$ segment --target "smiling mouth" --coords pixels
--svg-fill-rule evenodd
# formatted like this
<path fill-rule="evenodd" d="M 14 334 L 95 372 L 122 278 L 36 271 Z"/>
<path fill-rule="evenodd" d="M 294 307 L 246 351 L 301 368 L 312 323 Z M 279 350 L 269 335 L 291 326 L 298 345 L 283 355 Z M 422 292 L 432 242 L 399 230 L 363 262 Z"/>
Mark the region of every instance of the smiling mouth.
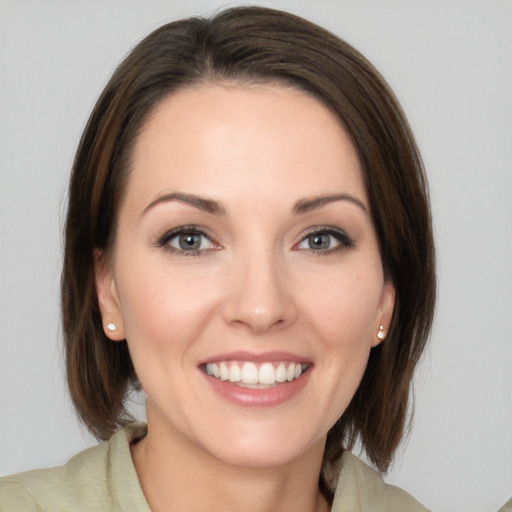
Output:
<path fill-rule="evenodd" d="M 221 361 L 219 362 L 202 364 L 202 368 L 209 376 L 222 381 L 227 381 L 241 387 L 256 389 L 263 389 L 294 381 L 300 378 L 309 367 L 309 363 L 279 362 L 266 362 L 259 364 L 247 361 L 243 362 L 231 361 Z"/>

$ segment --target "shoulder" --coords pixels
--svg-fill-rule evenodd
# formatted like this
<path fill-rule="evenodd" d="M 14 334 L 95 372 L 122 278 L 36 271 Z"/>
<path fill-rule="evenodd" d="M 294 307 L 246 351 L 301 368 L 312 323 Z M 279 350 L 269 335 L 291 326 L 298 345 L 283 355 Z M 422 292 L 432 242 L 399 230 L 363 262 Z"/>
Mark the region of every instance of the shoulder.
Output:
<path fill-rule="evenodd" d="M 129 447 L 130 441 L 138 435 L 142 435 L 144 425 L 135 424 L 114 435 L 110 441 L 81 452 L 68 461 L 64 466 L 30 471 L 6 477 L 0 479 L 0 512 L 25 511 L 50 512 L 78 512 L 96 510 L 124 510 L 122 502 L 133 499 L 133 504 L 139 503 L 139 507 L 130 510 L 148 511 L 131 459 Z"/>
<path fill-rule="evenodd" d="M 47 505 L 58 507 L 62 500 L 61 496 L 63 487 L 62 483 L 63 479 L 62 477 L 63 467 L 30 471 L 6 477 L 0 478 L 0 512 L 8 512 L 17 510 L 29 512 L 50 510 Z"/>
<path fill-rule="evenodd" d="M 0 512 L 8 512 L 16 510 L 31 511 L 62 511 L 67 510 L 78 511 L 90 509 L 95 510 L 98 505 L 98 501 L 107 498 L 106 493 L 107 444 L 102 444 L 79 453 L 71 459 L 65 466 L 29 471 L 0 479 Z"/>
<path fill-rule="evenodd" d="M 398 487 L 385 483 L 380 474 L 349 452 L 345 452 L 342 457 L 340 474 L 331 512 L 427 512 L 429 511 L 410 495 Z"/>

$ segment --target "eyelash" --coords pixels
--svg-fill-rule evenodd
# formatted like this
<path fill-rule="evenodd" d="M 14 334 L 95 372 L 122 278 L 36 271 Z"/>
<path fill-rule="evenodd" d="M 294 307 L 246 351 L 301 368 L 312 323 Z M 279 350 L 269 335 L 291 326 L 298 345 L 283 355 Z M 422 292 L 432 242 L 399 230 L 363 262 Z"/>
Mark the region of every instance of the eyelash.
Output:
<path fill-rule="evenodd" d="M 193 225 L 189 225 L 176 228 L 166 232 L 157 239 L 156 246 L 161 247 L 172 253 L 189 257 L 192 256 L 205 256 L 217 248 L 184 250 L 171 246 L 169 242 L 175 238 L 185 235 L 192 235 L 204 237 L 213 245 L 217 243 L 204 230 L 197 226 Z M 331 254 L 354 247 L 354 240 L 343 230 L 329 226 L 317 226 L 307 231 L 302 235 L 301 239 L 293 248 L 297 248 L 311 237 L 315 235 L 327 235 L 334 238 L 339 244 L 332 248 L 323 249 L 317 250 L 310 247 L 303 249 L 318 256 Z"/>
<path fill-rule="evenodd" d="M 309 237 L 316 235 L 328 235 L 334 238 L 339 244 L 332 248 L 328 248 L 324 250 L 316 250 L 312 248 L 307 248 L 303 249 L 318 256 L 328 255 L 354 247 L 354 240 L 343 230 L 330 226 L 318 226 L 313 228 L 312 228 L 302 235 L 300 242 L 294 246 L 297 247 L 301 244 L 306 242 Z"/>
<path fill-rule="evenodd" d="M 185 226 L 181 226 L 166 232 L 157 239 L 156 246 L 161 247 L 173 254 L 182 255 L 188 257 L 203 256 L 209 254 L 209 252 L 217 249 L 213 248 L 194 250 L 189 250 L 179 249 L 170 245 L 169 242 L 175 238 L 185 235 L 189 235 L 202 236 L 209 240 L 212 245 L 216 245 L 215 241 L 204 230 L 197 226 L 193 225 L 189 225 Z"/>

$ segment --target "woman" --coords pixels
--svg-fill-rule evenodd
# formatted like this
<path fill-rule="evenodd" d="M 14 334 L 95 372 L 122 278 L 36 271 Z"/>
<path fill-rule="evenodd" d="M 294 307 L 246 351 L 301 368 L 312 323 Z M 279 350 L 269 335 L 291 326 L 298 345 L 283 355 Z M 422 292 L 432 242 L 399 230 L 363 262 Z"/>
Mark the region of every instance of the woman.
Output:
<path fill-rule="evenodd" d="M 426 182 L 417 148 L 397 101 L 373 67 L 349 45 L 311 23 L 282 12 L 253 7 L 228 10 L 210 19 L 188 19 L 161 27 L 140 43 L 117 69 L 95 107 L 78 148 L 70 184 L 62 289 L 62 304 L 69 388 L 80 418 L 99 439 L 110 441 L 78 455 L 62 468 L 30 472 L 0 481 L 0 510 L 200 510 L 213 508 L 254 510 L 425 510 L 411 496 L 389 485 L 349 452 L 358 439 L 378 470 L 385 472 L 404 433 L 410 381 L 430 330 L 435 294 L 434 257 Z M 147 397 L 147 425 L 131 423 L 124 406 L 129 391 L 141 386 Z"/>

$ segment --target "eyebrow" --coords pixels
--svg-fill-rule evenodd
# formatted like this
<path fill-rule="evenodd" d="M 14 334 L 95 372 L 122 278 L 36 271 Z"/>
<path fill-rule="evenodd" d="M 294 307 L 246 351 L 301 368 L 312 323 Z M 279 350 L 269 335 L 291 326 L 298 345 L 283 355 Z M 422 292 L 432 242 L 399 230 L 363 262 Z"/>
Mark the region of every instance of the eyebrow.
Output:
<path fill-rule="evenodd" d="M 157 205 L 163 203 L 175 201 L 179 201 L 190 205 L 198 209 L 214 215 L 224 215 L 225 211 L 221 203 L 217 201 L 205 198 L 197 195 L 184 193 L 169 193 L 158 197 L 149 204 L 144 210 L 142 214 L 143 215 L 149 210 L 153 208 Z"/>
<path fill-rule="evenodd" d="M 292 210 L 293 214 L 302 214 L 320 208 L 329 203 L 337 201 L 348 201 L 354 204 L 363 210 L 368 215 L 368 209 L 360 199 L 348 194 L 333 194 L 331 195 L 325 195 L 302 199 L 296 202 Z"/>
<path fill-rule="evenodd" d="M 220 202 L 202 197 L 197 195 L 184 193 L 169 193 L 158 197 L 149 204 L 144 210 L 142 215 L 159 204 L 168 202 L 177 201 L 188 204 L 198 209 L 214 215 L 224 215 L 225 211 L 223 206 Z M 292 214 L 303 214 L 322 207 L 329 203 L 337 201 L 348 201 L 354 204 L 368 214 L 368 211 L 364 203 L 355 197 L 348 194 L 333 194 L 301 199 L 296 202 L 292 209 Z"/>

